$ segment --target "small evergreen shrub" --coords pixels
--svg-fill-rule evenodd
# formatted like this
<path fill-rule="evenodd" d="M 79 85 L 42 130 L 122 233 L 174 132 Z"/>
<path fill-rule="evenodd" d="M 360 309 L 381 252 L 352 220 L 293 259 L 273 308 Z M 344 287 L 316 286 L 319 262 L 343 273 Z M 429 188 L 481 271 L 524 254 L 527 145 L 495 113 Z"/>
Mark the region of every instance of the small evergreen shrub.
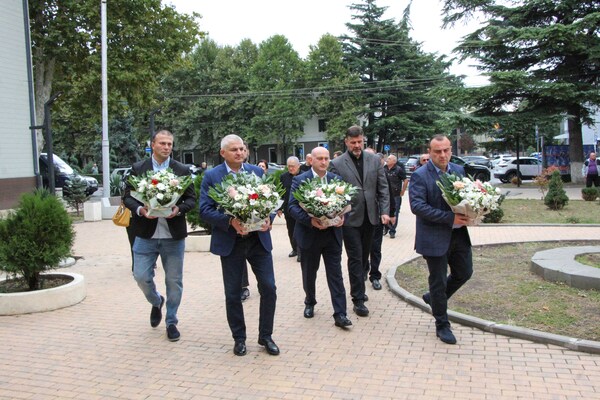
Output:
<path fill-rule="evenodd" d="M 40 290 L 40 274 L 44 271 L 57 268 L 62 260 L 70 255 L 75 235 L 72 225 L 72 221 L 59 199 L 52 195 L 46 190 L 37 190 L 31 194 L 23 194 L 16 210 L 0 221 L 0 270 L 13 275 L 22 277 L 27 283 L 30 290 Z"/>
<path fill-rule="evenodd" d="M 582 196 L 583 200 L 588 201 L 595 201 L 598 197 L 599 196 L 598 189 L 595 187 L 583 187 L 581 191 Z"/>
<path fill-rule="evenodd" d="M 558 210 L 563 209 L 568 202 L 568 197 L 563 187 L 563 182 L 559 171 L 554 171 L 551 176 L 550 181 L 548 187 L 548 192 L 544 199 L 544 204 L 552 210 Z"/>
<path fill-rule="evenodd" d="M 87 183 L 85 179 L 78 175 L 72 177 L 66 181 L 65 186 L 63 193 L 63 197 L 69 206 L 75 209 L 78 217 L 80 214 L 80 210 L 82 206 L 90 197 L 86 192 L 87 188 Z"/>

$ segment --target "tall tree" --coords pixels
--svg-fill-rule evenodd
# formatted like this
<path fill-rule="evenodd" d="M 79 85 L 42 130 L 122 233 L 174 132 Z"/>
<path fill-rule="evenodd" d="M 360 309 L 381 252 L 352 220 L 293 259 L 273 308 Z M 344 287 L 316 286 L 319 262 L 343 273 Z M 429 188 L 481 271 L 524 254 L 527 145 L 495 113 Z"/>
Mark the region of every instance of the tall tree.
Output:
<path fill-rule="evenodd" d="M 483 26 L 463 38 L 457 50 L 464 58 L 469 57 L 478 60 L 480 70 L 484 71 L 490 76 L 490 86 L 472 89 L 469 98 L 480 114 L 502 116 L 510 115 L 510 119 L 531 120 L 537 118 L 563 116 L 568 118 L 571 167 L 572 172 L 580 170 L 583 161 L 582 124 L 592 124 L 590 117 L 594 106 L 600 105 L 600 0 L 528 0 L 511 2 L 488 0 L 473 1 L 465 0 L 444 0 L 445 26 L 451 26 L 456 22 L 478 16 L 486 21 Z M 573 181 L 581 181 L 579 174 L 572 174 Z"/>
<path fill-rule="evenodd" d="M 57 132 L 69 132 L 72 136 L 63 138 L 64 145 L 75 151 L 85 151 L 90 141 L 97 140 L 94 127 L 101 121 L 101 62 L 100 58 L 101 40 L 100 9 L 98 0 L 42 0 L 30 3 L 32 47 L 36 92 L 36 107 L 39 121 L 43 120 L 43 105 L 53 92 L 64 91 L 63 95 L 55 105 Z M 156 92 L 161 76 L 175 65 L 183 53 L 190 51 L 201 34 L 196 20 L 197 14 L 189 16 L 177 13 L 173 7 L 161 5 L 161 0 L 111 0 L 107 8 L 109 103 L 109 113 L 122 114 L 132 109 L 139 119 L 157 105 Z"/>
<path fill-rule="evenodd" d="M 415 148 L 424 143 L 435 132 L 436 122 L 449 103 L 444 103 L 442 99 L 435 95 L 435 91 L 446 85 L 458 85 L 458 80 L 447 73 L 448 64 L 443 57 L 424 53 L 419 44 L 410 38 L 410 4 L 405 10 L 402 20 L 398 23 L 390 19 L 382 19 L 387 7 L 378 7 L 375 0 L 364 0 L 364 2 L 352 4 L 349 8 L 355 12 L 351 17 L 358 22 L 345 24 L 354 35 L 343 36 L 346 59 L 353 71 L 359 74 L 364 84 L 363 98 L 368 107 L 366 111 L 368 123 L 365 131 L 370 145 L 377 143 L 377 149 L 381 150 L 385 144 L 400 141 L 405 143 L 407 148 Z"/>

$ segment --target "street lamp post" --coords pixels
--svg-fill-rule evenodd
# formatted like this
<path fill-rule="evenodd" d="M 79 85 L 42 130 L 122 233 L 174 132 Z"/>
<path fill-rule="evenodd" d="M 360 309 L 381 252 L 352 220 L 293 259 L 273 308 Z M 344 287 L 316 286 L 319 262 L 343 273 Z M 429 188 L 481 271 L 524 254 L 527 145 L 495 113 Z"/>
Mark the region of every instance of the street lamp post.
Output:
<path fill-rule="evenodd" d="M 46 137 L 47 153 L 48 177 L 48 185 L 50 193 L 54 195 L 55 193 L 55 171 L 53 159 L 53 140 L 51 126 L 51 106 L 62 94 L 62 92 L 58 92 L 47 101 L 44 105 L 44 132 Z"/>

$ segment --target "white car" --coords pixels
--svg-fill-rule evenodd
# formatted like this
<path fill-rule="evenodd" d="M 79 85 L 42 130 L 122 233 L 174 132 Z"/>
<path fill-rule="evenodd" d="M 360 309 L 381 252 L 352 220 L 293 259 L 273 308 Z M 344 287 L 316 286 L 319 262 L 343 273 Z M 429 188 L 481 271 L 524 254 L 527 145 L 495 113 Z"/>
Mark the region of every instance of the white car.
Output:
<path fill-rule="evenodd" d="M 520 157 L 517 164 L 517 157 L 513 157 L 499 162 L 494 169 L 494 177 L 505 183 L 512 181 L 517 175 L 517 165 L 519 168 L 519 177 L 523 180 L 530 180 L 541 174 L 543 167 L 541 161 L 533 157 Z"/>

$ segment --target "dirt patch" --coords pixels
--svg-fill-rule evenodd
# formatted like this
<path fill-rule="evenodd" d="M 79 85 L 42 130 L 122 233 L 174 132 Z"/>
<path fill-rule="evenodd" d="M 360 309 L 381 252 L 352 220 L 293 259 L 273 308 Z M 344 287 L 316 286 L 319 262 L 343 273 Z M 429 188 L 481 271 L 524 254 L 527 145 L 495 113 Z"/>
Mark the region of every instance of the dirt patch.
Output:
<path fill-rule="evenodd" d="M 575 260 L 583 264 L 597 268 L 600 268 L 600 253 L 588 253 L 584 254 L 577 255 Z"/>
<path fill-rule="evenodd" d="M 25 292 L 29 291 L 29 287 L 26 281 L 22 278 L 12 278 L 4 281 L 0 281 L 0 293 L 14 293 Z M 40 280 L 41 289 L 49 289 L 65 285 L 73 281 L 73 277 L 66 275 L 50 275 L 48 276 L 42 276 Z"/>
<path fill-rule="evenodd" d="M 567 336 L 591 340 L 600 340 L 600 292 L 595 290 L 584 290 L 570 287 L 561 283 L 548 282 L 529 271 L 531 257 L 536 252 L 553 248 L 572 246 L 597 246 L 600 242 L 596 241 L 565 241 L 561 242 L 540 242 L 479 246 L 473 247 L 474 273 L 472 279 L 459 290 L 449 301 L 449 309 L 484 319 Z M 426 263 L 423 258 L 419 258 L 398 268 L 395 276 L 400 286 L 418 296 L 428 290 L 427 278 L 428 274 Z"/>

